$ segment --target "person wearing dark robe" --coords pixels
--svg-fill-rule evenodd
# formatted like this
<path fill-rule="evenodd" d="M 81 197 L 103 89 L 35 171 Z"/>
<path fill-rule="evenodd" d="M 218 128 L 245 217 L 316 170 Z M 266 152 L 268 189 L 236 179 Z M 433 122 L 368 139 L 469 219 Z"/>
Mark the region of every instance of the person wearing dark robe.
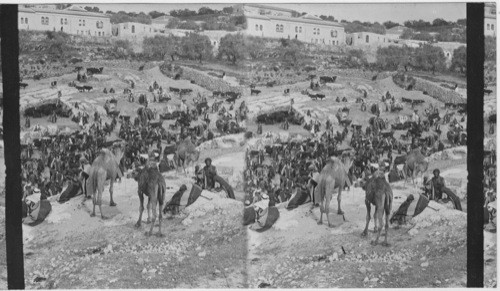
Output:
<path fill-rule="evenodd" d="M 205 189 L 211 189 L 215 188 L 215 177 L 217 173 L 215 166 L 212 165 L 212 161 L 211 158 L 207 158 L 206 160 L 205 158 L 205 164 L 206 164 L 203 170 L 205 181 Z"/>
<path fill-rule="evenodd" d="M 171 200 L 166 204 L 163 210 L 164 215 L 165 214 L 170 210 L 172 215 L 175 215 L 179 213 L 179 208 L 181 199 L 183 195 L 187 189 L 186 185 L 183 184 L 179 189 L 173 196 Z"/>
<path fill-rule="evenodd" d="M 29 116 L 26 116 L 25 121 L 25 126 L 26 128 L 30 128 L 30 120 Z"/>

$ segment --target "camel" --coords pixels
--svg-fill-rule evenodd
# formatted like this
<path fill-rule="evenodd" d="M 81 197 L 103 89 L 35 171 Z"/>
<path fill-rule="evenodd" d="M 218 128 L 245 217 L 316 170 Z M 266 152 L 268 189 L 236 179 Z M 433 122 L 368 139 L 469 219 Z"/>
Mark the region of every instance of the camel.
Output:
<path fill-rule="evenodd" d="M 113 147 L 113 151 L 104 148 L 95 159 L 89 171 L 89 177 L 87 180 L 87 194 L 92 196 L 93 200 L 93 210 L 91 217 L 95 217 L 95 206 L 98 204 L 102 219 L 108 219 L 103 214 L 101 209 L 102 199 L 102 194 L 104 190 L 104 185 L 106 180 L 110 180 L 110 186 L 109 190 L 110 194 L 110 206 L 116 206 L 116 204 L 113 200 L 113 186 L 115 179 L 123 177 L 123 173 L 119 165 L 124 153 L 122 146 Z"/>
<path fill-rule="evenodd" d="M 140 201 L 139 214 L 139 218 L 135 226 L 137 228 L 141 228 L 142 216 L 144 209 L 144 195 L 148 196 L 148 202 L 147 206 L 148 218 L 146 223 L 151 223 L 150 231 L 145 234 L 151 237 L 153 230 L 154 224 L 156 220 L 156 205 L 159 204 L 159 231 L 156 236 L 162 237 L 163 235 L 161 231 L 162 215 L 162 210 L 165 200 L 165 196 L 166 184 L 165 180 L 159 171 L 157 167 L 154 166 L 146 167 L 136 174 L 134 178 L 138 183 L 138 194 Z M 151 218 L 151 210 L 152 212 L 152 221 Z"/>
<path fill-rule="evenodd" d="M 419 149 L 415 149 L 408 154 L 405 163 L 403 172 L 405 176 L 405 184 L 406 182 L 408 173 L 409 174 L 411 174 L 412 182 L 414 185 L 415 183 L 415 179 L 417 175 L 420 172 L 422 176 L 426 170 L 427 172 L 428 166 L 428 161 Z"/>
<path fill-rule="evenodd" d="M 389 217 L 392 208 L 393 194 L 390 184 L 386 181 L 384 176 L 373 175 L 366 183 L 363 187 L 366 193 L 365 200 L 366 210 L 367 208 L 366 224 L 365 228 L 361 235 L 364 237 L 367 236 L 368 228 L 371 216 L 371 204 L 375 205 L 374 221 L 375 225 L 374 232 L 376 232 L 377 236 L 375 240 L 370 243 L 377 246 L 383 225 L 383 216 L 385 211 L 385 239 L 382 245 L 385 246 L 390 246 L 387 241 L 388 237 Z M 377 228 L 377 219 L 379 224 L 379 228 Z"/>
<path fill-rule="evenodd" d="M 175 162 L 178 170 L 180 165 L 182 165 L 184 172 L 185 174 L 186 172 L 185 166 L 190 164 L 190 162 L 194 162 L 198 161 L 200 153 L 192 142 L 190 137 L 187 137 L 187 138 L 177 145 L 177 147 L 175 155 Z"/>
<path fill-rule="evenodd" d="M 338 187 L 338 195 L 337 199 L 338 203 L 338 214 L 342 215 L 344 213 L 341 209 L 341 192 L 347 182 L 348 187 L 351 187 L 351 182 L 348 177 L 348 172 L 353 163 L 348 157 L 344 158 L 344 164 L 340 159 L 333 157 L 327 161 L 320 174 L 318 180 L 317 190 L 320 203 L 321 203 L 320 208 L 321 215 L 318 224 L 322 224 L 323 213 L 326 213 L 329 227 L 333 227 L 330 221 L 329 212 L 330 201 L 331 201 L 334 190 Z"/>

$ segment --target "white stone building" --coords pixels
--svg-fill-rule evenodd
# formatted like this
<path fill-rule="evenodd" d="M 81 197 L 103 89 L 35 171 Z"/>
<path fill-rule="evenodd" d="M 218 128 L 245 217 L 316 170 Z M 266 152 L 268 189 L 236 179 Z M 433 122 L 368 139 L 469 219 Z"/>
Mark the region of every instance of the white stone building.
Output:
<path fill-rule="evenodd" d="M 484 32 L 485 36 L 492 36 L 496 37 L 496 30 L 497 26 L 496 19 L 496 4 L 494 3 L 485 3 L 485 9 L 484 28 Z"/>
<path fill-rule="evenodd" d="M 18 11 L 18 27 L 20 30 L 49 31 L 61 31 L 69 34 L 85 36 L 92 36 L 103 37 L 111 35 L 111 28 L 110 17 L 105 14 L 89 12 L 80 7 L 74 5 L 62 10 L 39 8 L 38 7 L 26 8 L 20 4 Z"/>
<path fill-rule="evenodd" d="M 357 32 L 353 33 L 347 34 L 346 39 L 346 44 L 349 46 L 367 46 L 378 47 L 382 46 L 383 47 L 391 45 L 399 44 L 399 36 L 394 34 L 386 35 L 379 34 L 370 32 Z"/>
<path fill-rule="evenodd" d="M 120 38 L 127 39 L 140 39 L 146 37 L 151 37 L 157 34 L 161 33 L 158 28 L 157 28 L 152 25 L 134 22 L 124 22 L 126 23 L 112 24 L 112 35 Z"/>

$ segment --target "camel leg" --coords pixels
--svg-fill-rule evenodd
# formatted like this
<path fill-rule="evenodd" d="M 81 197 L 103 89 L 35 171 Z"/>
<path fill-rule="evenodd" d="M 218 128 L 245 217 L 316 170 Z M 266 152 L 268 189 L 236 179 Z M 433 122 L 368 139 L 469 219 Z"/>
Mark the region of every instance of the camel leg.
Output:
<path fill-rule="evenodd" d="M 149 195 L 148 198 L 147 211 L 148 217 L 146 223 L 149 224 L 151 223 L 151 201 L 152 199 Z"/>
<path fill-rule="evenodd" d="M 376 238 L 375 241 L 372 241 L 372 245 L 374 245 L 374 246 L 378 244 L 379 238 L 382 230 L 383 218 L 383 214 L 384 210 L 383 205 L 385 199 L 385 195 L 383 195 L 382 199 L 377 199 L 376 204 L 377 202 L 375 213 L 375 218 L 374 216 L 375 221 L 378 221 L 379 225 Z"/>
<path fill-rule="evenodd" d="M 388 247 L 391 245 L 388 242 L 388 236 L 389 222 L 389 218 L 391 209 L 391 205 L 387 204 L 389 203 L 384 203 L 385 217 L 385 238 L 383 243 L 381 244 L 386 247 Z"/>
<path fill-rule="evenodd" d="M 320 205 L 320 219 L 317 224 L 320 225 L 324 224 L 323 223 L 322 218 L 323 220 L 323 212 L 325 212 L 325 202 L 324 200 L 326 199 L 328 202 L 327 206 L 329 203 L 328 195 L 325 195 L 328 197 L 324 197 L 322 200 L 321 198 Z"/>
<path fill-rule="evenodd" d="M 341 208 L 341 200 L 342 188 L 343 188 L 345 184 L 344 182 L 344 185 L 340 185 L 339 187 L 337 200 L 338 202 L 338 212 L 336 212 L 340 215 L 343 215 L 344 213 Z"/>
<path fill-rule="evenodd" d="M 139 214 L 139 218 L 135 226 L 135 227 L 139 228 L 141 225 L 142 220 L 142 216 L 144 209 L 143 202 L 144 204 L 144 195 L 140 192 L 138 193 L 140 201 Z"/>
<path fill-rule="evenodd" d="M 366 220 L 366 225 L 364 230 L 361 235 L 362 236 L 364 237 L 367 236 L 368 232 L 368 228 L 371 217 L 371 203 L 367 200 L 365 198 L 365 203 L 367 211 Z"/>
<path fill-rule="evenodd" d="M 326 203 L 324 207 L 324 212 L 325 212 L 329 227 L 332 228 L 334 227 L 332 223 L 330 222 L 330 218 L 329 214 L 331 198 L 332 198 L 332 194 L 327 194 L 326 199 Z"/>
<path fill-rule="evenodd" d="M 153 202 L 152 200 L 157 200 L 152 197 L 150 197 L 147 207 L 148 211 L 148 216 L 151 211 L 151 208 L 153 207 L 152 219 L 150 227 L 150 230 L 146 232 L 147 237 L 148 236 L 152 235 L 153 227 L 154 227 L 154 223 L 156 218 L 155 207 L 151 205 L 154 203 Z"/>
<path fill-rule="evenodd" d="M 158 185 L 156 185 L 153 190 L 154 190 L 151 194 L 150 192 L 151 198 L 150 203 L 150 207 L 148 207 L 148 209 L 150 208 L 152 212 L 152 221 L 149 232 L 149 236 L 151 236 L 153 232 L 154 225 L 156 220 L 156 211 L 157 197 Z"/>
<path fill-rule="evenodd" d="M 116 204 L 113 199 L 113 186 L 114 182 L 113 180 L 115 179 L 110 179 L 110 186 L 109 190 L 110 194 L 110 206 L 116 206 Z"/>
<path fill-rule="evenodd" d="M 164 194 L 162 189 L 160 188 L 162 187 L 158 187 L 158 194 L 159 200 L 158 198 L 159 212 L 159 231 L 157 235 L 158 237 L 162 237 L 164 236 L 162 232 L 162 225 L 161 227 L 163 217 L 162 214 L 163 203 L 162 202 L 164 201 L 164 197 L 162 197 Z M 155 208 L 155 212 L 156 214 L 156 210 Z"/>

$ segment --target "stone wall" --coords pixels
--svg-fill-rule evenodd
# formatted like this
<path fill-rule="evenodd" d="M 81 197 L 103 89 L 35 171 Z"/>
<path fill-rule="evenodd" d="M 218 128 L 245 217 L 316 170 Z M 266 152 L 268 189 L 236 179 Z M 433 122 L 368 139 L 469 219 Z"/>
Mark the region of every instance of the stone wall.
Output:
<path fill-rule="evenodd" d="M 442 87 L 438 84 L 417 77 L 413 77 L 416 81 L 415 85 L 414 90 L 425 91 L 429 94 L 428 95 L 442 102 L 447 103 L 466 103 L 466 99 L 464 98 L 458 93 L 452 90 Z"/>
<path fill-rule="evenodd" d="M 182 66 L 170 66 L 176 68 L 172 71 L 168 70 L 169 65 L 164 64 L 160 68 L 161 72 L 166 75 L 172 78 L 175 74 L 180 73 L 182 79 L 193 81 L 195 82 L 195 84 L 204 88 L 211 91 L 230 92 L 236 92 L 243 93 L 243 87 L 239 86 L 233 86 L 228 82 L 220 78 L 208 75 L 204 72 L 199 71 L 188 67 Z"/>

